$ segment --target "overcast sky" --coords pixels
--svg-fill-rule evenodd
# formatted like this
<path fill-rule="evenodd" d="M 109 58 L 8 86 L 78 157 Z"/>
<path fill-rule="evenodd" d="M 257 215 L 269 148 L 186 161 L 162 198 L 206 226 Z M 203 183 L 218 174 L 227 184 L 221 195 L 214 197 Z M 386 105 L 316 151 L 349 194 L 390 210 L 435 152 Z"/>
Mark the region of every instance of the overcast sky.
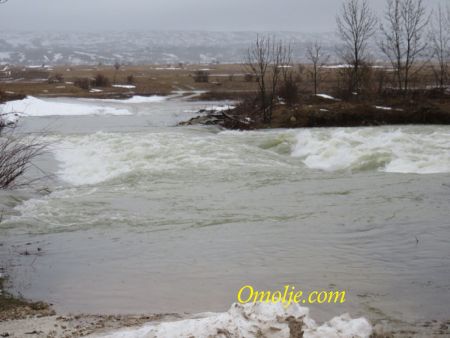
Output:
<path fill-rule="evenodd" d="M 56 30 L 73 31 L 79 31 L 182 30 L 228 30 L 235 31 L 246 30 L 259 31 L 268 30 L 289 31 L 322 32 L 334 30 L 335 26 L 335 16 L 341 5 L 342 0 L 9 0 L 6 4 L 0 5 L 0 26 L 1 30 L 52 31 Z M 370 4 L 376 11 L 381 12 L 386 0 L 370 0 Z M 449 0 L 425 0 L 430 8 Z"/>

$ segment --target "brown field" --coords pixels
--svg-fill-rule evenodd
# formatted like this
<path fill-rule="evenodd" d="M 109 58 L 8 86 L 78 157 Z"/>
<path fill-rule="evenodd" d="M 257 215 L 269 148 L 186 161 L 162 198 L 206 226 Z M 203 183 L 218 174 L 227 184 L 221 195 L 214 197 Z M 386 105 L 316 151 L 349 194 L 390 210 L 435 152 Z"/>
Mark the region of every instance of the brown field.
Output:
<path fill-rule="evenodd" d="M 93 97 L 99 97 L 136 94 L 141 95 L 151 95 L 156 94 L 165 95 L 178 90 L 187 91 L 202 90 L 210 92 L 205 98 L 237 98 L 256 91 L 256 82 L 245 80 L 246 67 L 241 64 L 220 64 L 216 65 L 169 65 L 165 66 L 159 65 L 121 66 L 118 71 L 112 66 L 63 66 L 44 68 L 12 67 L 11 76 L 7 78 L 0 73 L 0 91 L 22 95 L 49 96 Z M 132 75 L 134 89 L 115 88 L 111 86 L 102 88 L 93 87 L 94 93 L 77 87 L 72 83 L 78 79 L 88 78 L 93 79 L 99 74 L 106 76 L 112 84 L 123 85 L 129 84 L 127 78 Z M 335 94 L 340 85 L 339 80 L 340 68 L 327 68 L 322 70 L 323 79 L 319 87 L 319 93 Z M 310 73 L 310 65 L 293 65 L 300 92 L 304 94 L 312 93 L 313 89 Z M 389 87 L 389 80 L 390 72 L 381 68 L 373 68 L 370 75 L 371 90 L 375 92 L 382 86 Z M 433 73 L 431 67 L 426 67 L 411 82 L 413 88 L 426 88 L 435 85 Z M 209 83 L 195 82 L 194 77 L 196 70 L 207 69 L 209 74 Z M 58 75 L 62 78 L 61 82 L 50 82 Z M 95 89 L 103 90 L 95 93 Z"/>
<path fill-rule="evenodd" d="M 0 92 L 11 92 L 22 95 L 49 96 L 94 97 L 137 94 L 142 95 L 151 95 L 156 94 L 165 95 L 178 90 L 187 91 L 202 90 L 214 92 L 227 92 L 236 93 L 256 90 L 256 82 L 245 82 L 243 65 L 224 65 L 204 66 L 193 65 L 177 67 L 154 65 L 146 66 L 122 66 L 117 72 L 113 66 L 85 66 L 53 67 L 49 69 L 14 69 L 11 79 L 0 81 Z M 100 88 L 92 87 L 103 92 L 90 92 L 77 87 L 72 83 L 78 78 L 89 78 L 94 79 L 97 74 L 102 74 L 111 80 L 111 84 L 128 85 L 127 79 L 130 75 L 134 79 L 133 84 L 137 87 L 133 89 L 116 88 L 112 87 Z M 195 82 L 194 77 L 195 70 L 208 69 L 209 75 L 209 83 Z M 63 81 L 49 84 L 49 80 L 57 75 L 63 76 Z"/>
<path fill-rule="evenodd" d="M 317 92 L 328 94 L 344 100 L 335 101 L 325 100 L 312 96 L 313 88 L 311 73 L 311 66 L 297 64 L 292 67 L 299 93 L 299 101 L 292 106 L 275 106 L 271 123 L 262 123 L 251 105 L 247 104 L 244 108 L 233 112 L 238 120 L 248 118 L 256 122 L 250 126 L 232 123 L 223 125 L 230 128 L 302 127 L 321 126 L 344 126 L 419 123 L 450 123 L 450 92 L 436 91 L 433 70 L 431 65 L 421 69 L 411 80 L 411 89 L 406 97 L 394 89 L 392 82 L 392 73 L 386 65 L 372 67 L 367 72 L 365 93 L 356 97 L 344 97 L 341 78 L 342 69 L 333 66 L 322 69 L 322 79 Z M 255 97 L 257 90 L 257 83 L 246 76 L 246 67 L 241 64 L 219 64 L 217 65 L 156 65 L 122 66 L 117 70 L 112 66 L 69 66 L 33 68 L 15 67 L 8 72 L 8 79 L 0 71 L 0 101 L 16 99 L 28 95 L 48 97 L 87 97 L 91 98 L 126 97 L 133 95 L 167 95 L 174 91 L 204 91 L 199 98 L 206 100 L 219 100 L 223 99 L 238 100 Z M 98 74 L 105 76 L 112 85 L 101 87 L 92 86 L 88 89 L 82 89 L 74 84 L 78 79 L 89 79 L 93 82 Z M 199 82 L 195 80 L 196 72 L 205 69 L 209 75 L 208 82 Z M 390 112 L 377 109 L 374 106 L 387 106 L 393 108 Z M 117 88 L 113 85 L 131 85 L 136 88 Z"/>

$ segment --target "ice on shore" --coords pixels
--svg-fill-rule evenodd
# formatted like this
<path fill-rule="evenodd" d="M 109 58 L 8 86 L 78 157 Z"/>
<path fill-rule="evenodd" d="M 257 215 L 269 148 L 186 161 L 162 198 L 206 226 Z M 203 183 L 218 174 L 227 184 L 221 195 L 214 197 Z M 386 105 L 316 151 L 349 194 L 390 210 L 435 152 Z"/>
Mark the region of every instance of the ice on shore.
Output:
<path fill-rule="evenodd" d="M 71 116 L 94 115 L 131 115 L 133 114 L 128 107 L 117 106 L 116 104 L 125 104 L 158 103 L 167 99 L 162 96 L 135 96 L 125 99 L 56 99 L 40 98 L 29 96 L 25 98 L 26 99 L 10 101 L 0 105 L 0 115 L 8 121 L 16 121 L 19 116 Z M 98 90 L 91 90 L 95 92 L 101 92 Z M 106 105 L 110 103 L 115 105 Z"/>
<path fill-rule="evenodd" d="M 286 309 L 279 303 L 275 304 L 255 303 L 257 304 L 233 304 L 228 312 L 205 314 L 199 318 L 189 319 L 174 322 L 150 323 L 142 327 L 117 331 L 102 335 L 96 335 L 91 337 L 116 338 L 164 338 L 187 337 L 206 338 L 210 337 L 243 338 L 254 338 L 258 337 L 275 338 L 289 338 L 293 336 L 301 336 L 299 332 L 304 331 L 303 338 L 318 338 L 322 337 L 333 338 L 368 338 L 372 333 L 372 327 L 365 318 L 352 319 L 348 314 L 341 315 L 320 326 L 309 316 L 309 309 L 295 304 Z"/>
<path fill-rule="evenodd" d="M 6 116 L 11 116 L 15 115 L 22 116 L 70 116 L 93 115 L 131 115 L 132 113 L 127 109 L 120 108 L 102 105 L 89 102 L 72 100 L 72 101 L 49 99 L 42 99 L 30 96 L 29 96 L 22 100 L 10 101 L 0 105 L 0 112 Z"/>

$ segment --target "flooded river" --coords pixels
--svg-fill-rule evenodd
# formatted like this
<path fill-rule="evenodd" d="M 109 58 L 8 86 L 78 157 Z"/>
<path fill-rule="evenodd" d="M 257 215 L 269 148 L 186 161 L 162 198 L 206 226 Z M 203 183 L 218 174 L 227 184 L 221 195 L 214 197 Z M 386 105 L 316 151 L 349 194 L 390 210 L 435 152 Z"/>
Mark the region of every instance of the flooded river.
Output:
<path fill-rule="evenodd" d="M 236 300 L 236 293 L 243 285 L 250 284 L 259 289 L 276 290 L 289 283 L 303 290 L 347 290 L 347 303 L 337 305 L 310 305 L 312 315 L 321 321 L 346 312 L 388 325 L 416 326 L 429 320 L 449 320 L 450 314 L 450 126 L 402 126 L 252 131 L 248 132 L 226 131 L 213 127 L 177 127 L 178 122 L 192 118 L 196 110 L 223 103 L 187 101 L 179 97 L 167 98 L 152 97 L 131 100 L 29 99 L 25 117 L 21 118 L 21 132 L 43 133 L 41 138 L 50 143 L 49 150 L 29 173 L 35 177 L 47 173 L 47 178 L 25 189 L 0 193 L 3 220 L 0 224 L 0 260 L 10 275 L 14 290 L 29 298 L 53 303 L 57 311 L 77 313 L 146 313 L 224 311 Z"/>

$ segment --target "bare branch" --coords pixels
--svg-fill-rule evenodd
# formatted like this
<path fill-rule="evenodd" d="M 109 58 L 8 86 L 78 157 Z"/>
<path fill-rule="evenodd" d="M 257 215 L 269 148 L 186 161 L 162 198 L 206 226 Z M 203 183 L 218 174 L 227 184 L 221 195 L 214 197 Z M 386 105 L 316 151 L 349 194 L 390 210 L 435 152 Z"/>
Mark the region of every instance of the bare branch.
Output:
<path fill-rule="evenodd" d="M 272 112 L 278 90 L 282 76 L 286 75 L 285 70 L 291 66 L 292 53 L 292 49 L 289 44 L 285 44 L 281 41 L 277 41 L 274 37 L 268 36 L 262 36 L 258 35 L 254 44 L 248 49 L 245 64 L 246 70 L 251 73 L 256 77 L 258 85 L 258 94 L 260 107 L 263 113 L 263 118 L 265 122 L 271 122 Z"/>
<path fill-rule="evenodd" d="M 389 59 L 395 71 L 396 79 L 399 89 L 406 92 L 409 88 L 409 84 L 413 69 L 420 57 L 425 55 L 428 44 L 425 38 L 426 28 L 429 22 L 429 17 L 422 0 L 387 0 L 388 7 L 385 16 L 385 24 L 380 26 L 384 37 L 380 45 L 381 50 Z M 416 68 L 416 72 L 421 68 Z"/>
<path fill-rule="evenodd" d="M 444 11 L 440 5 L 439 6 L 437 12 L 435 13 L 432 25 L 432 30 L 430 35 L 430 39 L 432 47 L 433 56 L 437 62 L 437 66 L 432 65 L 437 84 L 441 90 L 444 90 L 448 82 L 449 78 L 450 47 L 450 7 L 447 7 L 447 12 Z"/>
<path fill-rule="evenodd" d="M 0 131 L 0 189 L 16 188 L 31 183 L 29 182 L 23 182 L 19 183 L 18 179 L 33 165 L 32 161 L 37 157 L 43 153 L 47 145 L 41 142 L 35 137 L 24 135 L 16 135 L 15 125 L 8 128 L 4 127 Z"/>
<path fill-rule="evenodd" d="M 316 41 L 316 42 L 310 44 L 307 48 L 306 57 L 311 63 L 313 68 L 310 72 L 310 74 L 313 80 L 314 88 L 314 94 L 317 95 L 318 87 L 322 79 L 322 73 L 321 71 L 323 66 L 327 63 L 329 59 L 329 55 L 323 55 L 322 52 L 323 47 L 320 43 Z"/>
<path fill-rule="evenodd" d="M 370 8 L 368 0 L 346 0 L 343 5 L 341 14 L 337 16 L 336 20 L 339 34 L 343 44 L 342 57 L 344 61 L 352 67 L 350 89 L 356 92 L 360 91 L 361 69 L 367 58 L 367 50 L 368 44 L 375 32 L 375 28 L 377 23 L 377 19 Z"/>

